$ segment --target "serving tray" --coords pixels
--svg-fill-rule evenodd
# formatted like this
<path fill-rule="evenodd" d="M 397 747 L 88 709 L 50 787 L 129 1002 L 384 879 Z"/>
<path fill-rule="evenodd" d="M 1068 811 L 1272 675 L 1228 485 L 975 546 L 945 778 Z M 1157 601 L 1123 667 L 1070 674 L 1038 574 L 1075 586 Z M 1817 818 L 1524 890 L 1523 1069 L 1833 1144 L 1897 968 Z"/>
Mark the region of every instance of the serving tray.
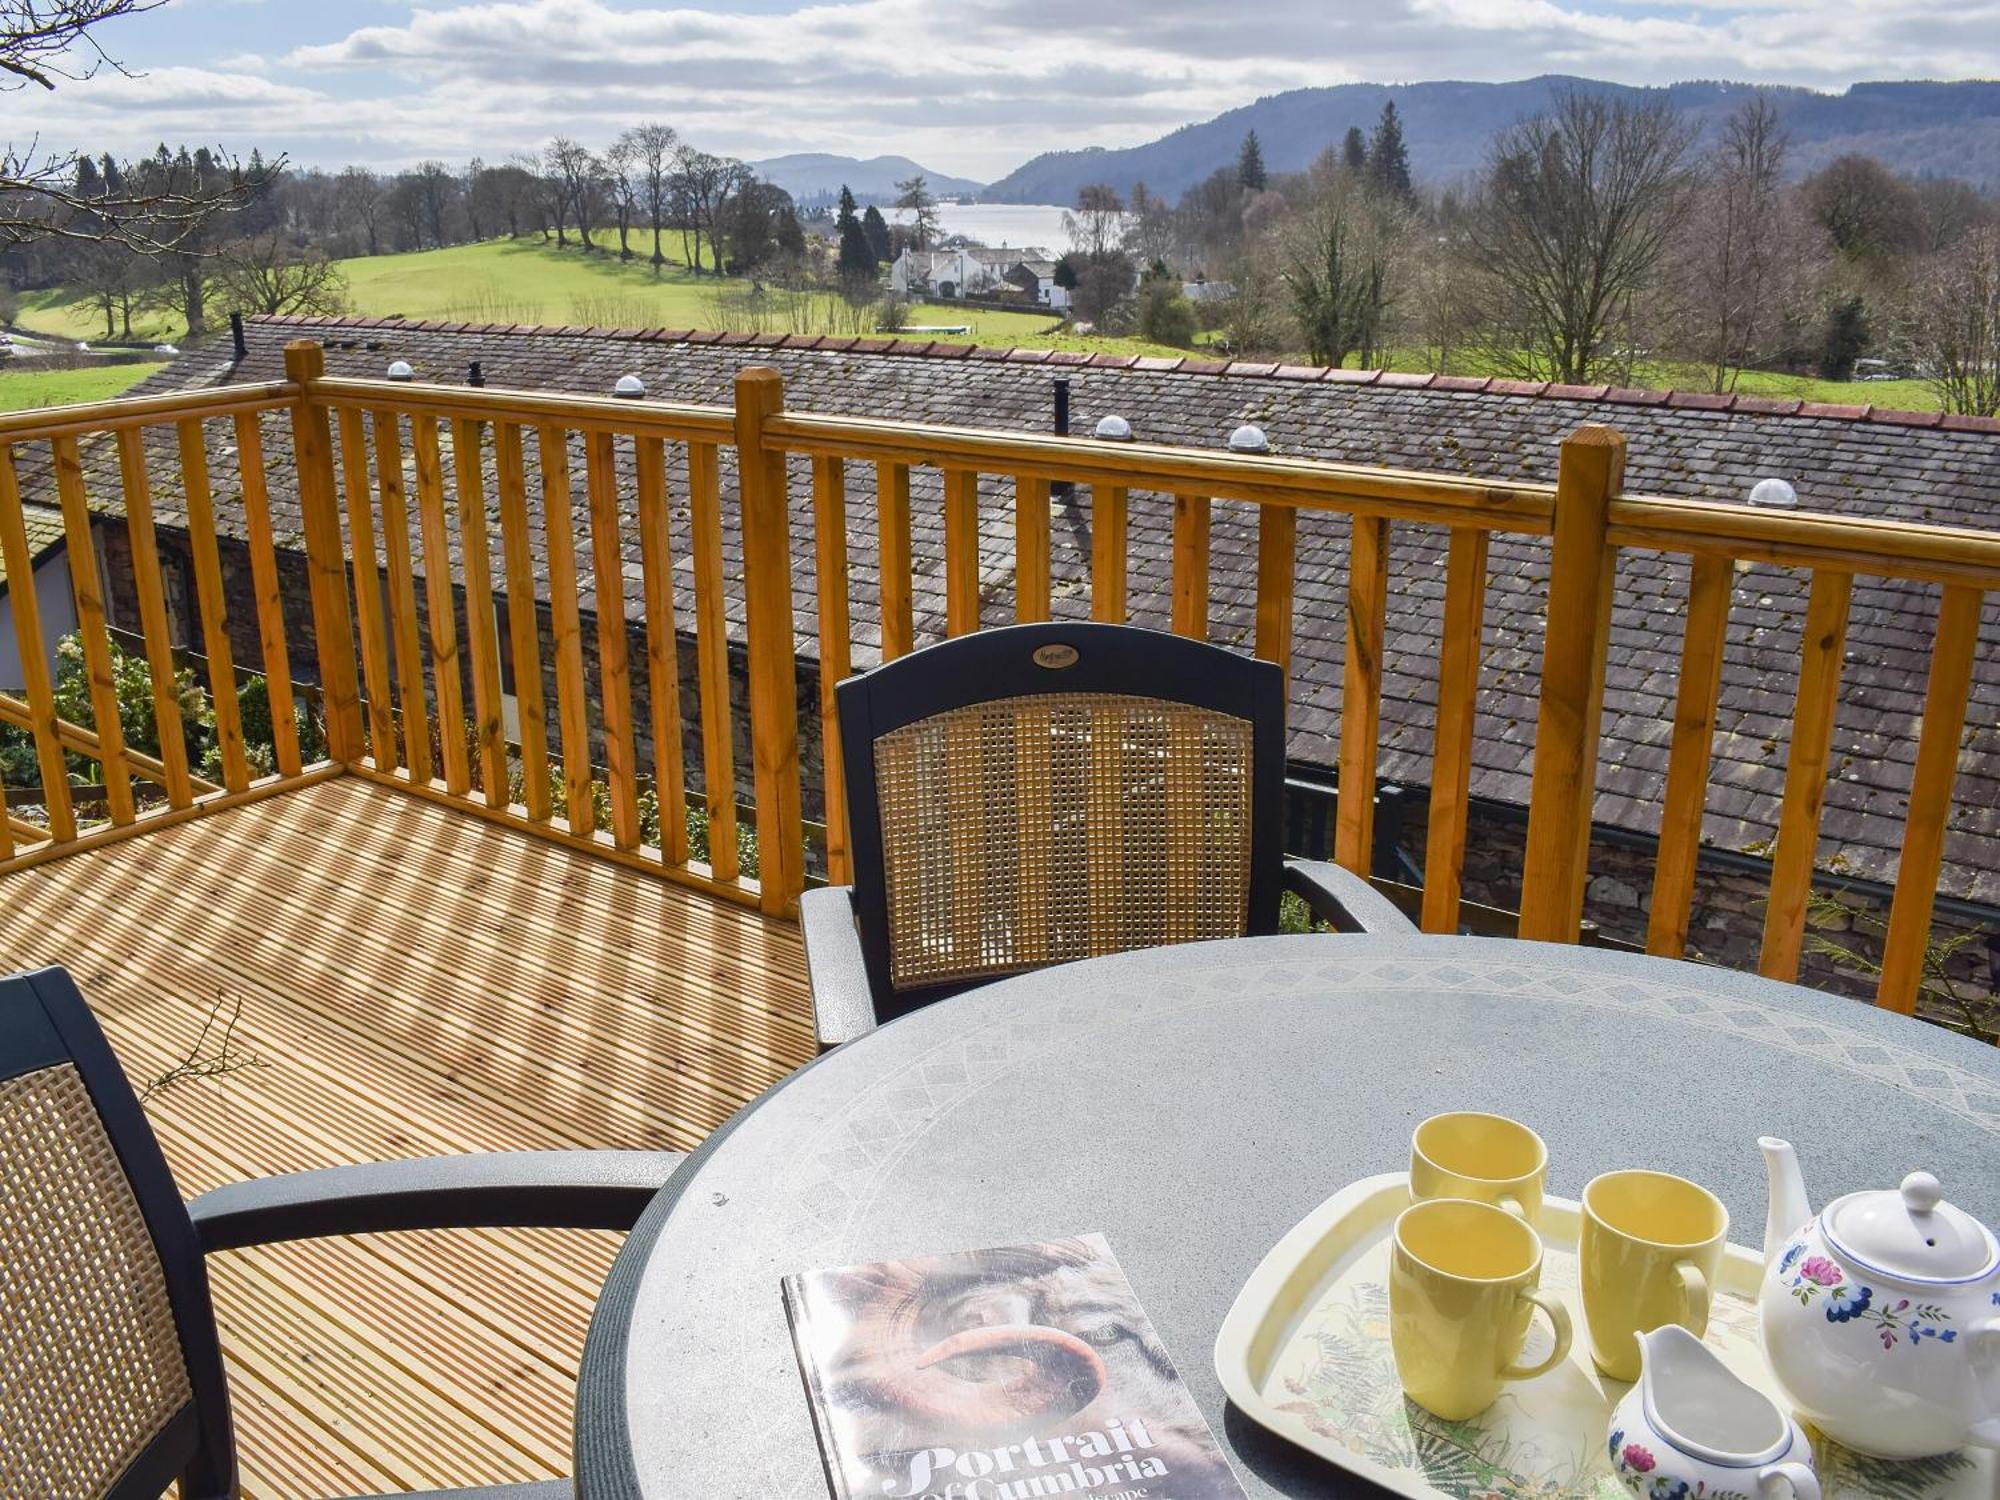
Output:
<path fill-rule="evenodd" d="M 1411 1198 L 1405 1173 L 1366 1178 L 1336 1193 L 1273 1247 L 1245 1284 L 1218 1332 L 1213 1359 L 1223 1390 L 1243 1413 L 1286 1440 L 1413 1500 L 1631 1500 L 1611 1467 L 1606 1439 L 1610 1412 L 1630 1386 L 1598 1374 L 1590 1360 L 1578 1280 L 1579 1207 L 1573 1200 L 1546 1197 L 1539 1227 L 1546 1248 L 1541 1287 L 1560 1296 L 1570 1311 L 1575 1335 L 1569 1358 L 1539 1379 L 1509 1383 L 1493 1407 L 1467 1422 L 1445 1422 L 1407 1401 L 1399 1387 L 1389 1340 L 1387 1279 L 1390 1226 Z M 1983 1448 L 1906 1463 L 1864 1458 L 1814 1434 L 1819 1472 L 1827 1500 L 2000 1500 L 2000 1456 Z M 1762 1275 L 1761 1256 L 1731 1243 L 1723 1260 L 1706 1340 L 1735 1372 L 1784 1406 L 1760 1347 L 1756 1298 Z M 1549 1349 L 1550 1333 L 1537 1318 L 1523 1360 L 1533 1363 Z"/>

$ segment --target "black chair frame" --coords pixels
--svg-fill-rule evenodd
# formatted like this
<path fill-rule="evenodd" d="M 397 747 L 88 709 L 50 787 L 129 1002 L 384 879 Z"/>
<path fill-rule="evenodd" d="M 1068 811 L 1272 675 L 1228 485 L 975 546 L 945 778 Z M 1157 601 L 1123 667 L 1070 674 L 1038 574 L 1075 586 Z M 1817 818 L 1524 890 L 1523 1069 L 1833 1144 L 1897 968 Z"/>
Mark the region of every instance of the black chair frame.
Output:
<path fill-rule="evenodd" d="M 1330 864 L 1285 860 L 1282 853 L 1285 762 L 1285 677 L 1278 665 L 1183 637 L 1126 625 L 1074 622 L 1020 625 L 983 630 L 917 651 L 836 685 L 854 883 L 808 892 L 801 904 L 821 1045 L 844 1041 L 878 1023 L 991 980 L 984 978 L 896 991 L 891 985 L 887 885 L 873 745 L 885 734 L 952 710 L 1012 697 L 1051 694 L 1118 694 L 1167 700 L 1241 718 L 1252 726 L 1250 873 L 1244 934 L 1267 935 L 1278 931 L 1280 894 L 1287 887 L 1299 892 L 1321 918 L 1348 930 L 1411 931 L 1407 919 L 1363 880 Z"/>
<path fill-rule="evenodd" d="M 436 1157 L 296 1173 L 224 1186 L 185 1203 L 136 1095 L 71 976 L 59 967 L 0 978 L 0 1081 L 69 1062 L 81 1079 L 130 1186 L 159 1259 L 193 1395 L 106 1493 L 105 1500 L 155 1500 L 177 1479 L 185 1500 L 232 1500 L 239 1494 L 234 1429 L 205 1261 L 206 1254 L 249 1245 L 324 1236 L 426 1228 L 567 1227 L 627 1230 L 685 1158 L 680 1152 L 560 1151 Z M 431 1500 L 558 1500 L 572 1493 L 568 1480 L 434 1492 Z"/>

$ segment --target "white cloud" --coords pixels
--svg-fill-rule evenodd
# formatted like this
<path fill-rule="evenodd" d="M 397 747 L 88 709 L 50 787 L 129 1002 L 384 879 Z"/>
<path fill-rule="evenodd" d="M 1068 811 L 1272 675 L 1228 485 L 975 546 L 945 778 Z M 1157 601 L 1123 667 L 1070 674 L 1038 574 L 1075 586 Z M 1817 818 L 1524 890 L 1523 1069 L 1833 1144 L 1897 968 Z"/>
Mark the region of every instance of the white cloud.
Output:
<path fill-rule="evenodd" d="M 1712 76 L 1839 87 L 1860 77 L 2000 75 L 2000 0 L 1941 7 L 1926 0 L 1426 0 L 1275 0 L 1254 6 L 1202 0 L 827 0 L 780 13 L 668 7 L 624 10 L 598 0 L 479 0 L 458 6 L 378 11 L 376 20 L 278 55 L 238 54 L 211 68 L 158 68 L 142 79 L 101 78 L 46 100 L 9 100 L 18 128 L 135 144 L 172 135 L 289 150 L 304 160 L 393 164 L 428 156 L 504 155 L 561 131 L 600 141 L 638 118 L 664 118 L 711 149 L 752 156 L 796 149 L 907 153 L 941 170 L 994 177 L 1041 150 L 1135 143 L 1274 91 L 1355 80 L 1502 79 L 1559 71 L 1644 83 Z"/>

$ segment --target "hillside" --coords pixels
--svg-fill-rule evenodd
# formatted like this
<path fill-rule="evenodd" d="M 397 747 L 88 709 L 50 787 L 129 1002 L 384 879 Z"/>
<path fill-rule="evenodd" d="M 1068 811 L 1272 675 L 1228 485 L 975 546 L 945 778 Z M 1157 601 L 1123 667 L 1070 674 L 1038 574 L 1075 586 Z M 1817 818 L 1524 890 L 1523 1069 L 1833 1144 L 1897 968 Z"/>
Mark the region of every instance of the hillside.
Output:
<path fill-rule="evenodd" d="M 861 203 L 889 204 L 897 195 L 896 184 L 918 174 L 926 177 L 932 193 L 942 196 L 970 196 L 980 193 L 983 185 L 973 180 L 936 173 L 903 156 L 879 156 L 865 160 L 827 153 L 799 153 L 748 163 L 759 176 L 785 189 L 802 207 L 835 200 L 844 183 Z"/>
<path fill-rule="evenodd" d="M 1420 179 L 1446 183 L 1478 169 L 1497 130 L 1544 107 L 1564 87 L 1635 99 L 1663 96 L 1708 132 L 1735 108 L 1751 85 L 1722 82 L 1690 82 L 1645 89 L 1558 75 L 1508 83 L 1439 82 L 1389 86 L 1360 83 L 1274 95 L 1137 147 L 1041 154 L 982 192 L 985 201 L 1069 204 L 1082 186 L 1103 181 L 1126 192 L 1136 180 L 1171 198 L 1235 158 L 1245 133 L 1256 130 L 1271 171 L 1298 171 L 1353 126 L 1369 129 L 1391 98 L 1402 115 L 1414 172 Z M 1961 176 L 1985 186 L 2000 186 L 2000 82 L 1857 84 L 1838 96 L 1797 88 L 1767 89 L 1794 140 L 1790 170 L 1802 176 L 1846 152 L 1867 152 L 1903 173 Z"/>

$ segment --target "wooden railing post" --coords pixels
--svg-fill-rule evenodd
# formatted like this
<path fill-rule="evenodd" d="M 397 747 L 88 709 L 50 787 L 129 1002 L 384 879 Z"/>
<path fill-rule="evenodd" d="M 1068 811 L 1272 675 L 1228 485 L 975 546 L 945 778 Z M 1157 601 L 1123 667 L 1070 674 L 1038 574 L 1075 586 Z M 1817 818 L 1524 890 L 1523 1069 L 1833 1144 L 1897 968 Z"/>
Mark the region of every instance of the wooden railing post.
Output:
<path fill-rule="evenodd" d="M 316 399 L 312 384 L 325 376 L 324 349 L 310 339 L 287 343 L 284 353 L 286 378 L 302 387 L 300 397 L 290 410 L 309 573 L 311 607 L 327 722 L 326 731 L 330 758 L 345 763 L 357 762 L 364 753 L 356 655 L 345 556 L 338 511 L 331 430 L 327 408 Z"/>
<path fill-rule="evenodd" d="M 1607 542 L 1608 503 L 1622 488 L 1626 451 L 1624 437 L 1609 428 L 1586 424 L 1563 443 L 1556 494 L 1542 672 L 1519 931 L 1524 939 L 1575 942 L 1579 937 L 1584 897 L 1616 552 Z"/>
<path fill-rule="evenodd" d="M 783 386 L 779 372 L 766 366 L 739 370 L 735 386 L 735 436 L 741 497 L 751 729 L 762 910 L 773 915 L 787 912 L 803 891 L 803 852 L 794 623 L 786 468 L 783 454 L 766 447 L 764 424 L 783 410 Z"/>

